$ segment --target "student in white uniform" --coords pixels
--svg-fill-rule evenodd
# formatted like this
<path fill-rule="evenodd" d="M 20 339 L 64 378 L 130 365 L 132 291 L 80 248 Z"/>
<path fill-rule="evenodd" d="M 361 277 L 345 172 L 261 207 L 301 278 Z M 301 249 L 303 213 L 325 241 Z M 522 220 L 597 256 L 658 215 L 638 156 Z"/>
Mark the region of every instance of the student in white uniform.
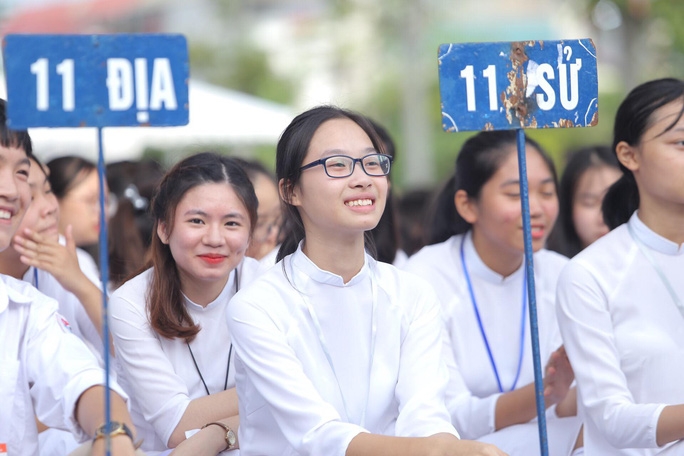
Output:
<path fill-rule="evenodd" d="M 450 372 L 450 381 L 447 391 L 447 404 L 455 427 L 464 437 L 493 442 L 511 455 L 528 456 L 540 453 L 534 384 L 534 375 L 528 312 L 516 137 L 515 131 L 480 132 L 465 142 L 456 160 L 455 172 L 438 197 L 430 226 L 430 244 L 409 258 L 405 268 L 431 282 L 439 297 L 448 336 L 444 353 Z M 574 392 L 568 394 L 573 378 L 572 371 L 562 350 L 555 352 L 562 345 L 554 305 L 557 277 L 568 259 L 542 248 L 557 216 L 556 175 L 552 162 L 536 142 L 527 137 L 526 150 L 535 274 L 540 346 L 542 362 L 551 361 L 547 367 L 545 407 L 560 404 L 547 412 L 550 455 L 566 456 L 572 452 L 581 424 L 576 417 L 557 419 L 577 414 Z"/>
<path fill-rule="evenodd" d="M 566 349 L 575 371 L 581 410 L 585 416 L 585 455 L 590 456 L 600 455 L 643 456 L 684 454 L 684 337 L 684 81 L 676 79 L 660 79 L 642 84 L 630 92 L 616 113 L 613 147 L 624 175 L 613 185 L 604 199 L 603 210 L 607 223 L 613 230 L 573 258 L 561 275 L 558 288 L 558 318 Z"/>
<path fill-rule="evenodd" d="M 45 169 L 35 157 L 31 157 L 31 164 L 27 182 L 31 191 L 32 200 L 18 229 L 11 246 L 0 253 L 0 273 L 28 282 L 44 294 L 56 300 L 59 306 L 59 312 L 69 323 L 72 332 L 84 341 L 98 359 L 102 367 L 103 345 L 102 337 L 91 317 L 100 325 L 102 312 L 102 296 L 100 290 L 84 275 L 79 266 L 75 246 L 70 237 L 70 230 L 67 231 L 67 246 L 60 245 L 58 237 L 58 227 L 59 207 L 56 199 L 52 193 Z M 78 443 L 71 433 L 57 429 L 48 429 L 40 432 L 41 456 L 63 456 L 77 447 Z"/>
<path fill-rule="evenodd" d="M 92 439 L 98 431 L 109 433 L 100 426 L 104 419 L 104 388 L 102 384 L 104 374 L 93 355 L 79 339 L 70 332 L 68 323 L 57 311 L 57 302 L 40 293 L 28 283 L 0 274 L 0 405 L 0 447 L 5 454 L 35 456 L 39 454 L 36 418 L 47 426 L 72 431 L 80 441 Z M 28 181 L 31 165 L 31 142 L 27 132 L 10 130 L 6 127 L 5 102 L 0 99 L 0 252 L 8 248 L 31 201 L 31 193 Z M 127 411 L 123 392 L 112 382 L 111 404 L 112 432 L 112 453 L 118 455 L 134 455 L 135 428 Z M 104 455 L 104 439 L 96 438 L 91 454 Z"/>
<path fill-rule="evenodd" d="M 211 153 L 201 153 L 182 160 L 165 175 L 151 204 L 155 225 L 155 234 L 151 246 L 151 267 L 122 285 L 111 297 L 111 327 L 119 365 L 120 382 L 131 398 L 134 421 L 144 439 L 143 449 L 154 455 L 176 447 L 176 454 L 215 454 L 238 447 L 234 439 L 239 423 L 237 397 L 234 386 L 234 350 L 225 320 L 225 312 L 234 293 L 254 278 L 259 269 L 259 262 L 244 255 L 256 220 L 257 200 L 248 177 L 234 159 Z"/>
<path fill-rule="evenodd" d="M 391 159 L 385 155 L 374 131 L 364 117 L 335 107 L 317 107 L 297 116 L 284 131 L 277 146 L 276 169 L 286 217 L 294 229 L 281 248 L 279 262 L 233 299 L 227 315 L 236 353 L 236 374 L 241 422 L 239 432 L 242 455 L 326 455 L 330 456 L 383 455 L 504 455 L 491 445 L 459 440 L 445 408 L 443 394 L 448 375 L 441 360 L 439 306 L 427 283 L 413 278 L 390 265 L 375 261 L 366 251 L 365 233 L 377 224 L 385 205 Z"/>

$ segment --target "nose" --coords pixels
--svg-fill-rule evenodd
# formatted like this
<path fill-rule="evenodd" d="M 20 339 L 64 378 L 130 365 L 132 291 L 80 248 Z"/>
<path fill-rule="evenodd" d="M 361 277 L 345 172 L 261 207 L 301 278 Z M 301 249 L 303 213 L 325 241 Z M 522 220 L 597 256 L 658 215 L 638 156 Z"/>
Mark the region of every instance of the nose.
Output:
<path fill-rule="evenodd" d="M 350 186 L 355 187 L 365 187 L 370 186 L 372 181 L 370 176 L 364 171 L 361 161 L 356 161 L 350 177 Z"/>
<path fill-rule="evenodd" d="M 535 193 L 529 193 L 530 218 L 540 217 L 543 213 L 541 197 Z"/>
<path fill-rule="evenodd" d="M 0 196 L 3 197 L 9 201 L 15 201 L 19 196 L 19 192 L 18 187 L 13 174 L 11 170 L 5 169 L 0 175 Z"/>
<path fill-rule="evenodd" d="M 207 226 L 203 239 L 203 241 L 206 245 L 214 247 L 219 246 L 223 244 L 224 239 L 221 232 L 221 225 L 212 223 Z"/>

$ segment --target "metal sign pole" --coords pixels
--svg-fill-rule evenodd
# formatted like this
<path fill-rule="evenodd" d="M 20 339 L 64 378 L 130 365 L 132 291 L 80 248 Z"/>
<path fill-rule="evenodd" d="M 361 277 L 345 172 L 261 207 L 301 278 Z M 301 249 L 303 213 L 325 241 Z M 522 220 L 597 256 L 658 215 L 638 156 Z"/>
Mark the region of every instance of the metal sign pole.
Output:
<path fill-rule="evenodd" d="M 102 295 L 103 311 L 102 315 L 103 323 L 103 334 L 105 382 L 105 419 L 106 429 L 111 429 L 111 403 L 110 380 L 110 337 L 108 319 L 108 304 L 107 293 L 108 277 L 109 273 L 108 268 L 108 236 L 106 210 L 107 211 L 105 194 L 106 178 L 106 173 L 103 149 L 102 132 L 102 128 L 97 128 L 98 140 L 98 167 L 99 189 L 100 213 L 99 257 L 102 288 Z M 105 437 L 106 456 L 111 456 L 111 439 L 108 432 Z"/>
<path fill-rule="evenodd" d="M 537 313 L 536 298 L 530 216 L 529 193 L 526 165 L 525 133 L 523 129 L 517 129 L 517 145 L 521 201 L 523 221 L 524 250 L 527 285 L 531 341 L 535 382 L 535 392 L 541 456 L 548 456 L 548 439 L 546 426 L 545 403 L 543 392 L 543 377 L 542 373 Z"/>

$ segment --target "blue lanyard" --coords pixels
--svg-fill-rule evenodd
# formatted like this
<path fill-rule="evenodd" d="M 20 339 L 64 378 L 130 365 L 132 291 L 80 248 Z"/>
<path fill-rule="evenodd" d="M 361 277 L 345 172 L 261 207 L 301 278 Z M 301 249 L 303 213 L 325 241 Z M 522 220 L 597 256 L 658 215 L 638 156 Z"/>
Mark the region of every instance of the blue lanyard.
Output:
<path fill-rule="evenodd" d="M 37 289 L 39 289 L 38 273 L 38 269 L 35 267 L 33 267 L 34 277 L 34 287 Z"/>
<path fill-rule="evenodd" d="M 461 262 L 473 307 L 482 338 L 486 348 L 490 363 L 497 381 L 498 388 L 501 393 L 505 392 L 502 385 L 496 363 L 493 356 L 480 315 L 471 280 L 466 265 L 464 251 L 464 246 L 466 235 L 464 234 L 461 241 L 460 248 L 460 254 Z M 519 352 L 518 364 L 515 378 L 511 387 L 507 392 L 514 391 L 520 376 L 524 352 L 525 320 L 527 305 L 526 271 L 523 278 L 522 295 L 522 304 Z"/>

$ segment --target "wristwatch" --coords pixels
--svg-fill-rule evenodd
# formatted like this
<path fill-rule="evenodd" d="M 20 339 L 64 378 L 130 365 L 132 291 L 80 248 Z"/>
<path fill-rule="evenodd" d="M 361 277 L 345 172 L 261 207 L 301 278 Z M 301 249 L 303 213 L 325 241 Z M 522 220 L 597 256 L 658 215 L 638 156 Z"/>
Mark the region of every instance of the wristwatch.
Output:
<path fill-rule="evenodd" d="M 108 435 L 111 438 L 120 435 L 125 435 L 129 437 L 133 443 L 135 440 L 133 434 L 130 428 L 124 423 L 119 422 L 115 421 L 111 421 L 108 427 L 106 423 L 101 425 L 96 431 L 94 439 L 95 440 L 102 438 Z"/>
<path fill-rule="evenodd" d="M 225 447 L 222 451 L 232 450 L 236 448 L 237 441 L 237 437 L 234 431 L 229 427 L 225 424 L 220 422 L 211 422 L 206 424 L 201 428 L 203 429 L 209 426 L 214 425 L 218 426 L 224 429 L 225 433 L 226 449 Z"/>

